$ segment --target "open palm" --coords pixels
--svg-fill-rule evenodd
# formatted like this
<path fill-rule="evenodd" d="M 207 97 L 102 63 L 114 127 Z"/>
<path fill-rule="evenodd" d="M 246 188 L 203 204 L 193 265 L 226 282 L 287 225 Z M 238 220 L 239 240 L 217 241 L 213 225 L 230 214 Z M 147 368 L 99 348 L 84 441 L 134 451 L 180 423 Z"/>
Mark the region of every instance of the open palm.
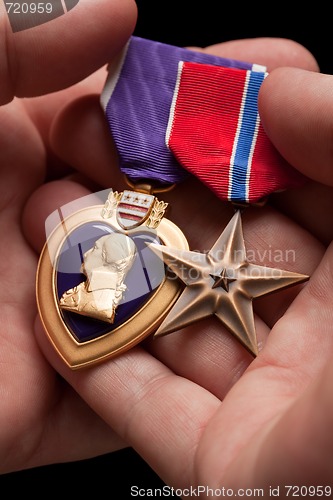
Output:
<path fill-rule="evenodd" d="M 302 107 L 301 93 L 318 84 L 329 86 L 329 82 L 316 73 L 316 66 L 312 58 L 298 47 L 295 51 L 289 50 L 292 42 L 260 39 L 229 43 L 209 49 L 225 56 L 266 64 L 271 74 L 263 85 L 259 104 L 264 124 L 272 140 L 288 160 L 312 179 L 304 188 L 296 192 L 276 195 L 264 209 L 248 209 L 243 218 L 246 247 L 264 264 L 278 267 L 269 249 L 278 250 L 285 256 L 291 249 L 296 258 L 280 264 L 285 269 L 311 275 L 311 280 L 306 285 L 257 301 L 255 305 L 258 339 L 264 347 L 255 361 L 214 318 L 157 340 L 150 339 L 141 346 L 101 365 L 77 372 L 67 369 L 51 349 L 39 323 L 36 328 L 38 341 L 47 359 L 93 410 L 128 443 L 136 449 L 165 482 L 176 488 L 186 488 L 206 485 L 212 488 L 263 488 L 268 497 L 270 486 L 307 485 L 329 485 L 332 481 L 332 400 L 330 393 L 332 346 L 332 250 L 329 246 L 333 231 L 328 215 L 332 206 L 332 176 L 329 172 L 329 146 L 324 146 L 329 137 L 330 124 L 327 118 L 319 128 L 315 106 Z M 27 204 L 24 219 L 25 232 L 32 247 L 38 252 L 43 242 L 43 220 L 49 211 L 77 196 L 86 194 L 89 182 L 102 188 L 122 189 L 124 185 L 116 164 L 116 158 L 99 105 L 98 95 L 92 95 L 73 102 L 59 114 L 53 125 L 51 140 L 54 151 L 63 162 L 72 166 L 83 176 L 85 187 L 75 182 L 75 177 L 46 184 L 36 191 Z M 183 228 L 193 249 L 208 251 L 231 217 L 231 208 L 218 200 L 193 179 L 165 197 L 172 207 L 170 218 Z M 310 71 L 287 68 L 273 70 L 281 66 L 299 66 Z M 290 81 L 298 82 L 296 96 L 290 88 Z M 318 168 L 311 170 L 311 160 L 319 157 Z"/>

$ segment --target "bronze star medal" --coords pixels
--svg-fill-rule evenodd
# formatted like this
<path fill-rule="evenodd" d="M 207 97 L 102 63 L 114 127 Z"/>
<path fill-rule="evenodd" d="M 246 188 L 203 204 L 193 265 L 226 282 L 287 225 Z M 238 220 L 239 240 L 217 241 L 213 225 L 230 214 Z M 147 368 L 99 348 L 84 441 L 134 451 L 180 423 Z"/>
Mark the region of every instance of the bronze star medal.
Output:
<path fill-rule="evenodd" d="M 222 323 L 255 357 L 258 353 L 258 347 L 257 343 L 252 302 L 254 298 L 266 295 L 275 291 L 306 281 L 308 276 L 254 264 L 247 261 L 240 212 L 237 211 L 225 229 L 211 249 L 207 254 L 190 251 L 183 251 L 178 249 L 151 244 L 150 248 L 163 257 L 164 262 L 180 279 L 186 286 L 180 297 L 156 332 L 154 336 L 162 336 L 183 328 L 193 323 L 210 316 L 215 315 Z"/>

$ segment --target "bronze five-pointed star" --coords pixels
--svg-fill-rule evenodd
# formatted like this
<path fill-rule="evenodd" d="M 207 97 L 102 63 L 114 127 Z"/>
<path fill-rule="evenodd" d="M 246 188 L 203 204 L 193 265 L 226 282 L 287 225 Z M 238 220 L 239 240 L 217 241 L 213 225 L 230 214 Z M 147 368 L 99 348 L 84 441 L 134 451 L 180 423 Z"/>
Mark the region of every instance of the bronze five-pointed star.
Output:
<path fill-rule="evenodd" d="M 221 235 L 208 253 L 181 250 L 152 244 L 148 246 L 162 258 L 166 264 L 182 281 L 186 286 L 180 297 L 156 332 L 154 336 L 162 336 L 183 328 L 208 316 L 215 315 L 223 324 L 255 357 L 258 353 L 258 348 L 255 329 L 252 299 L 309 280 L 309 276 L 257 265 L 247 261 L 240 212 L 237 211 Z"/>

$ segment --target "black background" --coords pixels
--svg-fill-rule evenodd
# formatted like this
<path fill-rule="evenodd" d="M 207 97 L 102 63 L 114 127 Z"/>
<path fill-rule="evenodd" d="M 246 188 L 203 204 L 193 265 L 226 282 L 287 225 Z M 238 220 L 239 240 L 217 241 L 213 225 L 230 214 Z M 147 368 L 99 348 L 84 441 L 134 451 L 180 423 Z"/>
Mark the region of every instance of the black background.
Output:
<path fill-rule="evenodd" d="M 135 34 L 150 39 L 181 46 L 193 45 L 203 46 L 233 39 L 264 36 L 290 38 L 304 45 L 315 55 L 323 73 L 333 74 L 332 41 L 332 31 L 329 25 L 330 15 L 321 3 L 312 4 L 311 9 L 295 8 L 290 13 L 291 3 L 287 7 L 276 3 L 254 7 L 253 3 L 241 5 L 235 2 L 228 4 L 221 0 L 200 0 L 196 2 L 184 0 L 162 2 L 164 0 L 137 0 L 139 16 Z M 144 488 L 162 487 L 164 483 L 133 450 L 123 450 L 116 453 L 76 463 L 51 465 L 31 470 L 2 475 L 0 479 L 0 486 L 9 488 L 12 494 L 23 489 L 24 493 L 40 496 L 48 495 L 51 491 L 54 494 L 75 494 L 76 497 L 84 493 L 86 498 L 90 487 L 94 493 L 94 497 L 104 496 L 121 500 L 130 498 L 130 485 L 137 485 Z"/>
<path fill-rule="evenodd" d="M 220 0 L 200 0 L 196 2 L 192 0 L 137 0 L 139 14 L 136 32 L 140 36 L 163 42 L 181 46 L 203 46 L 234 39 L 261 37 L 277 37 L 293 39 L 308 48 L 315 56 L 319 64 L 322 73 L 333 74 L 333 31 L 332 18 L 323 2 L 312 2 L 307 8 L 300 3 L 284 2 L 249 3 Z"/>

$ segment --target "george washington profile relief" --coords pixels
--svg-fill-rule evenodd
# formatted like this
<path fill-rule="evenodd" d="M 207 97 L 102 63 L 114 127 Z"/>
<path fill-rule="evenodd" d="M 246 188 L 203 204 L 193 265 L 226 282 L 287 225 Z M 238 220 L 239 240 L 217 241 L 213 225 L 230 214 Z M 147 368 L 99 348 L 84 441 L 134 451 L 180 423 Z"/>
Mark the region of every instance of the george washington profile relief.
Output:
<path fill-rule="evenodd" d="M 136 247 L 132 239 L 121 233 L 112 233 L 98 239 L 95 243 L 93 247 L 84 254 L 81 268 L 81 272 L 86 275 L 87 279 L 76 286 L 66 291 L 60 299 L 59 304 L 61 309 L 73 312 L 107 322 L 114 323 L 116 309 L 124 294 L 126 287 L 124 280 L 133 263 L 136 253 Z"/>

